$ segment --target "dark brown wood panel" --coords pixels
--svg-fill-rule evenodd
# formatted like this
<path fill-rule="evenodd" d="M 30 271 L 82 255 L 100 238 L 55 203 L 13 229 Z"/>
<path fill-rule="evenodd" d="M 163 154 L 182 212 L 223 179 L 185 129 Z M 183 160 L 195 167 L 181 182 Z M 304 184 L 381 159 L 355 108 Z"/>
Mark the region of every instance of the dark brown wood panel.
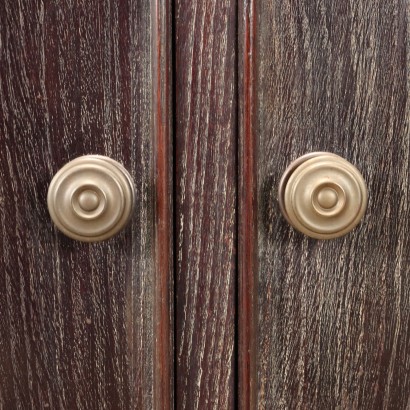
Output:
<path fill-rule="evenodd" d="M 236 259 L 236 198 L 237 194 L 236 165 L 237 136 L 236 93 L 236 1 L 226 0 L 219 1 L 177 0 L 175 4 L 175 70 L 176 114 L 175 143 L 176 190 L 175 205 L 176 229 L 175 233 L 176 251 L 176 405 L 177 409 L 218 409 L 233 408 L 235 399 L 234 384 L 234 366 Z"/>
<path fill-rule="evenodd" d="M 169 71 L 169 38 L 158 39 L 167 34 L 168 2 L 118 1 L 86 1 L 48 2 L 3 0 L 0 4 L 0 209 L 1 237 L 0 260 L 0 408 L 129 409 L 168 408 L 171 402 L 170 353 L 170 335 L 163 335 L 171 329 L 169 286 L 171 252 L 170 241 L 170 211 L 169 171 L 170 134 L 166 119 L 170 117 L 165 76 Z M 123 163 L 133 176 L 137 194 L 136 210 L 131 224 L 117 237 L 99 244 L 88 244 L 72 241 L 55 230 L 47 211 L 46 198 L 48 185 L 55 172 L 71 159 L 90 153 L 106 155 Z"/>
<path fill-rule="evenodd" d="M 322 0 L 270 1 L 258 1 L 257 14 L 257 74 L 255 102 L 257 108 L 254 120 L 258 140 L 258 333 L 258 409 L 407 409 L 410 404 L 410 219 L 409 40 L 409 7 L 406 1 L 361 0 L 357 1 Z M 361 224 L 350 234 L 337 240 L 321 241 L 310 239 L 294 231 L 280 215 L 277 199 L 277 187 L 282 173 L 292 160 L 305 153 L 318 150 L 334 152 L 349 160 L 361 170 L 368 185 L 370 198 L 367 212 Z"/>

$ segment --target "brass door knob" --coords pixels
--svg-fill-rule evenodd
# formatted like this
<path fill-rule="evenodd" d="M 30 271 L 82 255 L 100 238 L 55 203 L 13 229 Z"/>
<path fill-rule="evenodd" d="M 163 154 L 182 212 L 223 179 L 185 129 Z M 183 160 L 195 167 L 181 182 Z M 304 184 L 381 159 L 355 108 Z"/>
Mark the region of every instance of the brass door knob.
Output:
<path fill-rule="evenodd" d="M 344 159 L 334 154 L 325 152 L 316 152 L 304 155 L 292 163 L 286 170 L 279 184 L 279 202 L 282 214 L 294 228 L 311 237 L 319 239 L 329 239 L 339 237 L 349 232 L 358 224 L 366 209 L 367 203 L 367 191 L 364 179 L 356 167 Z"/>
<path fill-rule="evenodd" d="M 134 186 L 130 175 L 121 164 L 107 157 L 96 155 L 86 155 L 73 160 L 60 169 L 51 181 L 48 192 L 48 208 L 52 219 L 58 229 L 71 238 L 86 242 L 95 242 L 107 239 L 118 233 L 127 223 L 131 217 L 134 205 Z"/>

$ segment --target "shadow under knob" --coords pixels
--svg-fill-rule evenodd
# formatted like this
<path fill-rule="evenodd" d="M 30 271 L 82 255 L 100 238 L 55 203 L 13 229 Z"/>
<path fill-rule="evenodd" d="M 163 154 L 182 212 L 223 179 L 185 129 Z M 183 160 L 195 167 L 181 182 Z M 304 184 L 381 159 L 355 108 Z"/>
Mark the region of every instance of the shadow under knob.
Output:
<path fill-rule="evenodd" d="M 96 155 L 86 155 L 73 160 L 60 169 L 51 181 L 48 192 L 48 208 L 52 219 L 58 229 L 71 238 L 86 242 L 95 242 L 107 239 L 118 233 L 128 222 L 132 214 L 135 200 L 134 186 L 130 175 L 120 163 L 107 157 Z"/>
<path fill-rule="evenodd" d="M 284 173 L 279 186 L 279 202 L 282 213 L 289 223 L 298 230 L 311 237 L 319 239 L 329 239 L 339 237 L 351 231 L 359 222 L 367 208 L 367 189 L 361 173 L 350 163 L 344 159 L 334 154 L 325 152 L 317 152 L 304 155 L 292 163 Z"/>

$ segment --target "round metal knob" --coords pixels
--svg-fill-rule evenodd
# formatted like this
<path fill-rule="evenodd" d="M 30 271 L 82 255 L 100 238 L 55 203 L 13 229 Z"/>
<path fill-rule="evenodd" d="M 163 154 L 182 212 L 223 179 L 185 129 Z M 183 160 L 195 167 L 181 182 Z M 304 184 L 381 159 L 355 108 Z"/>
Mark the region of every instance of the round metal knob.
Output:
<path fill-rule="evenodd" d="M 71 238 L 86 242 L 95 242 L 107 239 L 118 233 L 127 223 L 131 217 L 134 205 L 134 186 L 130 175 L 122 165 L 107 157 L 96 155 L 86 155 L 78 158 L 68 163 L 56 173 L 50 184 L 48 192 L 48 207 L 51 217 L 58 229 Z"/>
<path fill-rule="evenodd" d="M 339 237 L 349 232 L 358 224 L 366 209 L 367 203 L 367 191 L 364 179 L 356 167 L 344 159 L 334 154 L 325 152 L 317 152 L 304 155 L 292 163 L 286 170 L 280 182 L 279 189 L 279 202 L 282 213 L 286 219 L 294 228 L 311 237 L 319 239 L 329 239 Z"/>

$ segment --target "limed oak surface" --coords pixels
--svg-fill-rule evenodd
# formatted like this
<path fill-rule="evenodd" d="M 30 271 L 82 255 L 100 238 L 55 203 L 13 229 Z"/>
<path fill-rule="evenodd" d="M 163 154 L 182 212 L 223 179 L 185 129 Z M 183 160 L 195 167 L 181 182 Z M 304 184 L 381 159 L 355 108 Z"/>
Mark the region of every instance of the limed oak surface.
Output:
<path fill-rule="evenodd" d="M 258 182 L 258 310 L 257 400 L 259 409 L 407 409 L 410 404 L 410 189 L 409 30 L 409 4 L 404 1 L 283 0 L 258 2 L 256 53 L 257 76 L 255 102 L 257 106 L 254 122 L 259 143 L 257 172 Z M 277 188 L 281 175 L 291 161 L 305 153 L 318 150 L 334 152 L 356 165 L 362 173 L 369 189 L 368 209 L 362 223 L 351 233 L 337 240 L 321 241 L 308 238 L 292 229 L 280 215 L 277 199 Z"/>
<path fill-rule="evenodd" d="M 176 0 L 175 5 L 175 192 L 176 312 L 176 409 L 221 409 L 234 408 L 235 398 L 234 372 L 235 352 L 236 230 L 236 148 L 236 47 L 236 3 L 230 0 L 213 0 L 205 2 L 201 0 Z"/>
<path fill-rule="evenodd" d="M 9 409 L 93 409 L 168 408 L 172 403 L 171 378 L 166 370 L 170 343 L 168 334 L 158 342 L 157 332 L 169 329 L 167 274 L 167 260 L 159 261 L 156 254 L 157 248 L 164 254 L 168 239 L 167 200 L 156 201 L 157 192 L 167 195 L 167 181 L 160 184 L 153 174 L 164 175 L 164 155 L 156 155 L 155 147 L 167 154 L 168 125 L 159 119 L 169 107 L 160 86 L 166 86 L 167 47 L 168 41 L 160 38 L 166 31 L 165 6 L 146 1 L 80 1 L 48 2 L 4 0 L 0 2 L 0 354 L 0 408 Z M 130 171 L 135 183 L 137 200 L 132 222 L 120 235 L 103 243 L 87 244 L 68 239 L 53 227 L 46 205 L 47 188 L 52 176 L 67 162 L 83 154 L 102 154 L 119 161 Z M 166 300 L 158 312 L 159 300 Z"/>

